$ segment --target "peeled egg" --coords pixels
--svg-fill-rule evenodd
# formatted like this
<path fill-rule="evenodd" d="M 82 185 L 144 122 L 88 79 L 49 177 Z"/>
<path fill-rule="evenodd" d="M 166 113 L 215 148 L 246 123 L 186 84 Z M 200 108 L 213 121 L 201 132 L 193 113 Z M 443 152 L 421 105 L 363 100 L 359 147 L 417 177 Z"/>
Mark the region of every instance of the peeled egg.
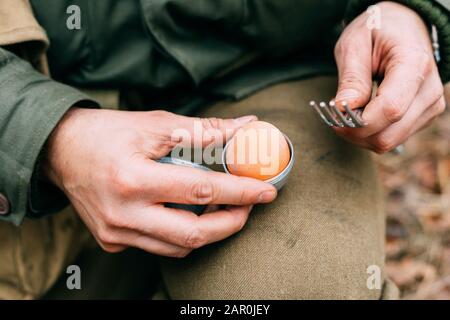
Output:
<path fill-rule="evenodd" d="M 225 160 L 228 171 L 233 175 L 249 177 L 263 180 L 267 180 L 276 176 L 286 168 L 290 160 L 290 151 L 289 146 L 284 136 L 279 129 L 269 123 L 262 121 L 256 121 L 250 123 L 239 129 L 229 142 L 226 148 Z"/>

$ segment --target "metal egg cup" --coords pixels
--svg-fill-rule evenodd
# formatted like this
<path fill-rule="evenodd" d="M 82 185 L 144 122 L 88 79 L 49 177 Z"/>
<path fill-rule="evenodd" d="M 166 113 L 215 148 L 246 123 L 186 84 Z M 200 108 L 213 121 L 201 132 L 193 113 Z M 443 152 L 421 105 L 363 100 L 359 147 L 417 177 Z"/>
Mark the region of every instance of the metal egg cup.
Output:
<path fill-rule="evenodd" d="M 287 166 L 276 176 L 264 181 L 273 185 L 279 191 L 287 182 L 290 173 L 294 165 L 295 159 L 294 155 L 294 151 L 292 143 L 288 137 L 284 134 L 283 134 L 289 146 L 290 152 L 290 159 Z M 209 168 L 199 164 L 189 161 L 177 158 L 167 157 L 163 157 L 157 161 L 164 164 L 176 165 L 199 169 L 205 171 L 214 171 Z M 178 203 L 166 203 L 165 206 L 171 208 L 180 209 L 190 211 L 196 214 L 201 214 L 205 210 L 206 206 L 204 205 L 176 204 Z M 222 162 L 225 173 L 230 174 L 226 165 L 226 151 L 229 145 L 228 141 L 224 148 L 222 155 Z"/>

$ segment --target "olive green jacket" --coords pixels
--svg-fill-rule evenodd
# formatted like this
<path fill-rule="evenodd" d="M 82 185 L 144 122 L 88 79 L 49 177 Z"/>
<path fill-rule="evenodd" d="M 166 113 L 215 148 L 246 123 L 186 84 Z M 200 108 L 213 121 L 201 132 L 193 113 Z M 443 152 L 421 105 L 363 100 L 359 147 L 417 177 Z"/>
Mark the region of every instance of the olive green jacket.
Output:
<path fill-rule="evenodd" d="M 44 154 L 43 149 L 50 133 L 67 110 L 74 105 L 93 108 L 97 104 L 75 88 L 51 80 L 45 54 L 49 44 L 48 37 L 34 17 L 28 0 L 0 0 L 0 219 L 19 225 L 25 216 L 38 216 L 42 213 L 56 212 L 66 203 L 57 189 L 39 178 L 39 157 Z M 238 69 L 247 56 L 254 57 L 260 51 L 272 51 L 279 55 L 285 54 L 286 39 L 321 37 L 320 30 L 313 34 L 306 28 L 300 30 L 288 27 L 293 19 L 321 19 L 325 22 L 343 20 L 347 1 L 321 0 L 324 6 L 331 10 L 322 10 L 314 17 L 284 10 L 283 19 L 277 19 L 277 6 L 265 1 L 217 1 L 141 0 L 147 23 L 151 28 L 153 39 L 161 51 L 182 66 L 197 86 L 212 78 L 226 78 L 230 71 Z M 273 83 L 311 74 L 304 65 L 294 73 L 288 62 L 281 66 L 259 67 L 250 72 L 239 74 L 236 81 L 222 81 L 215 87 L 215 91 L 238 99 L 258 89 Z M 405 4 L 417 10 L 426 21 L 437 26 L 440 35 L 442 61 L 439 66 L 445 82 L 450 78 L 450 59 L 449 0 L 400 0 Z M 256 52 L 246 51 L 232 41 L 223 41 L 228 37 L 234 37 L 234 27 L 246 19 L 246 10 L 257 12 L 255 20 L 241 26 L 247 40 L 252 42 Z M 349 20 L 377 1 L 359 0 L 349 0 L 347 15 Z M 212 24 L 219 27 L 208 30 L 210 36 L 208 45 L 203 36 L 206 27 Z M 306 9 L 315 2 L 292 2 L 286 2 L 294 8 L 300 3 Z M 222 29 L 215 38 L 211 36 L 218 29 Z"/>

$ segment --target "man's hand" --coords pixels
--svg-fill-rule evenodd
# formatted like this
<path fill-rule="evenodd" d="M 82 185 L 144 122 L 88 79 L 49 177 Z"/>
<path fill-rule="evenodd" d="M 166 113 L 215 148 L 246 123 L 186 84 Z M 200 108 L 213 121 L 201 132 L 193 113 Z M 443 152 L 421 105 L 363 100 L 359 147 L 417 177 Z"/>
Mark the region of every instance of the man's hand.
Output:
<path fill-rule="evenodd" d="M 344 31 L 335 48 L 335 55 L 339 72 L 339 87 L 335 101 L 339 107 L 346 100 L 353 109 L 367 105 L 362 116 L 368 127 L 355 129 L 335 128 L 337 133 L 351 142 L 379 153 L 387 152 L 406 141 L 408 137 L 426 126 L 445 109 L 445 100 L 443 96 L 443 87 L 433 55 L 429 32 L 424 22 L 414 11 L 402 5 L 392 2 L 382 2 L 376 5 L 380 11 L 380 28 L 370 30 L 367 22 L 368 14 L 364 13 L 354 20 Z M 373 76 L 379 76 L 383 78 L 375 98 L 370 101 Z"/>
<path fill-rule="evenodd" d="M 262 181 L 167 164 L 163 164 L 153 161 L 166 155 L 185 138 L 172 135 L 175 129 L 184 129 L 193 134 L 194 122 L 201 123 L 204 135 L 189 143 L 208 145 L 216 134 L 225 137 L 225 130 L 232 133 L 247 122 L 257 120 L 253 115 L 233 120 L 189 118 L 162 111 L 136 112 L 79 109 L 73 108 L 63 119 L 50 137 L 45 168 L 48 178 L 65 192 L 74 207 L 102 247 L 108 252 L 118 252 L 129 246 L 140 248 L 152 253 L 165 256 L 184 257 L 193 249 L 225 238 L 237 232 L 244 226 L 253 204 L 271 202 L 276 198 L 276 191 L 274 187 Z M 190 204 L 228 204 L 225 209 L 206 213 L 200 216 L 187 211 L 164 207 L 163 202 Z"/>

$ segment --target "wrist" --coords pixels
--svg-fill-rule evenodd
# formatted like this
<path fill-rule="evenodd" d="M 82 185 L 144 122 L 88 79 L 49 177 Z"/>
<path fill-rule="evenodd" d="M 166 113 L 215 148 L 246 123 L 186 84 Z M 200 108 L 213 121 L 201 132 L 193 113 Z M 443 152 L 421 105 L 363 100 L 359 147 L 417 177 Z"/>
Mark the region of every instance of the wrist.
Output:
<path fill-rule="evenodd" d="M 71 148 L 76 137 L 76 133 L 80 132 L 78 128 L 80 118 L 87 112 L 92 112 L 93 110 L 74 107 L 71 107 L 63 117 L 53 131 L 47 140 L 46 151 L 44 155 L 42 170 L 45 178 L 62 190 L 64 190 L 63 183 L 63 176 L 64 170 L 71 152 Z"/>

